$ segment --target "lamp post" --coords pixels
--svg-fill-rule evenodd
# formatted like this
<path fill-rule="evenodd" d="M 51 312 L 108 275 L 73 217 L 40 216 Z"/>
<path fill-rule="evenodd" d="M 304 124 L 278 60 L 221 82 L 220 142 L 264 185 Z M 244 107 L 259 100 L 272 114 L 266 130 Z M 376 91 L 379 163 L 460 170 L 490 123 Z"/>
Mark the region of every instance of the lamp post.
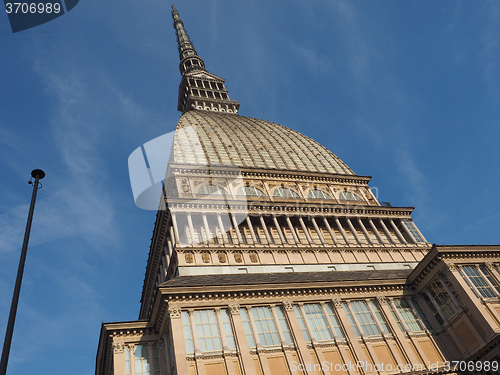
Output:
<path fill-rule="evenodd" d="M 28 182 L 33 184 L 33 189 L 31 202 L 26 226 L 24 240 L 21 253 L 16 281 L 12 300 L 8 323 L 6 331 L 0 365 L 0 375 L 6 375 L 7 366 L 10 350 L 14 326 L 19 298 L 22 279 L 30 233 L 36 198 L 37 192 L 39 185 L 39 181 L 45 177 L 44 170 L 36 169 L 31 172 L 31 176 L 36 180 L 34 182 L 30 181 Z"/>

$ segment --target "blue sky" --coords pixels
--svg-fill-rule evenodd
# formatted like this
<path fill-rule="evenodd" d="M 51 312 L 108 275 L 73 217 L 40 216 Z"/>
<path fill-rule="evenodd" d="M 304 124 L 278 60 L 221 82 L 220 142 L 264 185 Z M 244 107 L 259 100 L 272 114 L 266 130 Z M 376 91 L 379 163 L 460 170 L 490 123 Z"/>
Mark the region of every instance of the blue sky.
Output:
<path fill-rule="evenodd" d="M 176 4 L 191 39 L 210 72 L 225 78 L 230 96 L 241 103 L 240 114 L 276 122 L 306 134 L 332 150 L 358 174 L 374 176 L 370 185 L 378 192 L 379 200 L 402 206 L 415 206 L 414 220 L 430 242 L 442 244 L 499 244 L 500 236 L 497 228 L 500 217 L 500 151 L 500 4 L 496 1 L 258 1 L 220 1 L 183 1 Z M 156 0 L 139 1 L 111 1 L 82 0 L 71 12 L 47 24 L 12 35 L 6 14 L 0 18 L 0 174 L 0 338 L 4 335 L 31 193 L 28 182 L 32 168 L 43 168 L 47 174 L 38 198 L 9 364 L 9 374 L 93 374 L 101 321 L 135 320 L 138 316 L 142 284 L 155 216 L 153 211 L 143 211 L 135 207 L 128 178 L 127 157 L 139 145 L 174 129 L 180 114 L 176 111 L 179 76 L 176 40 L 168 2 Z"/>

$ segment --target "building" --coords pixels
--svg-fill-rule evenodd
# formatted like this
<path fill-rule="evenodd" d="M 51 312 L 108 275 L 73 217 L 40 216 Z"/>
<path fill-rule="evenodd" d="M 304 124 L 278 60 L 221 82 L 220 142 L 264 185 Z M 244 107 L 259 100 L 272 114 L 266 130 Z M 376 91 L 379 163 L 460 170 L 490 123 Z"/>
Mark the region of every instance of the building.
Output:
<path fill-rule="evenodd" d="M 412 221 L 410 207 L 394 207 L 379 203 L 368 186 L 370 178 L 357 175 L 333 153 L 306 136 L 277 124 L 238 115 L 239 103 L 229 98 L 223 79 L 207 72 L 188 36 L 177 11 L 172 11 L 179 47 L 181 79 L 178 108 L 183 113 L 178 123 L 164 187 L 166 199 L 157 215 L 143 288 L 139 321 L 102 323 L 95 375 L 160 375 L 347 374 L 391 374 L 498 373 L 500 320 L 500 246 L 439 246 L 429 244 Z"/>

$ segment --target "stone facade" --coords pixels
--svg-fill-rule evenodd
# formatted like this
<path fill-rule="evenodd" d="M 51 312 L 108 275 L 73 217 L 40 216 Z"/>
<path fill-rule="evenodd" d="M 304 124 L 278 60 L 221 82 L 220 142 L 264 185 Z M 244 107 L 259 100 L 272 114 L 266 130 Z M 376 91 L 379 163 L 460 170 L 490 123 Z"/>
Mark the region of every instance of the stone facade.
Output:
<path fill-rule="evenodd" d="M 239 102 L 229 99 L 223 79 L 206 72 L 203 61 L 196 53 L 175 8 L 172 13 L 178 39 L 182 79 L 179 94 L 179 109 L 183 114 L 178 124 L 165 184 L 165 206 L 157 214 L 143 289 L 139 321 L 102 324 L 95 375 L 150 375 L 357 374 L 389 374 L 498 373 L 500 318 L 500 246 L 439 246 L 429 244 L 412 221 L 412 208 L 387 206 L 379 203 L 367 184 L 371 178 L 357 175 L 333 153 L 302 134 L 270 122 L 239 116 Z"/>

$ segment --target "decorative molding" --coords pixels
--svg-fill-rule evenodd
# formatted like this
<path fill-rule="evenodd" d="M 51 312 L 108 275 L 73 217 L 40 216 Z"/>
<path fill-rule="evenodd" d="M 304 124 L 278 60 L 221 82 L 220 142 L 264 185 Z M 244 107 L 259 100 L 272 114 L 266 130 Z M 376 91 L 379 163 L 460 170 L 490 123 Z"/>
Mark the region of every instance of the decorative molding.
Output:
<path fill-rule="evenodd" d="M 342 306 L 342 299 L 338 298 L 334 298 L 333 300 L 332 298 L 332 301 L 335 307 L 337 308 L 341 308 Z"/>
<path fill-rule="evenodd" d="M 457 267 L 455 263 L 446 263 L 447 267 L 447 271 L 448 270 L 451 272 L 458 271 Z"/>
<path fill-rule="evenodd" d="M 377 301 L 380 305 L 384 305 L 388 303 L 388 300 L 386 296 L 383 296 L 381 295 L 376 297 Z"/>
<path fill-rule="evenodd" d="M 284 311 L 292 311 L 293 309 L 293 302 L 289 300 L 284 300 L 282 304 L 284 309 L 286 310 Z"/>
<path fill-rule="evenodd" d="M 240 308 L 239 304 L 229 304 L 228 306 L 229 314 L 232 315 L 239 315 L 240 313 Z"/>
<path fill-rule="evenodd" d="M 168 308 L 168 312 L 169 316 L 171 319 L 176 318 L 180 318 L 181 316 L 181 308 L 178 306 L 169 306 Z"/>
<path fill-rule="evenodd" d="M 124 353 L 125 346 L 123 342 L 113 342 L 113 344 L 112 345 L 114 354 Z"/>
<path fill-rule="evenodd" d="M 490 270 L 495 270 L 496 268 L 494 263 L 490 261 L 488 261 L 484 263 L 487 269 Z"/>

